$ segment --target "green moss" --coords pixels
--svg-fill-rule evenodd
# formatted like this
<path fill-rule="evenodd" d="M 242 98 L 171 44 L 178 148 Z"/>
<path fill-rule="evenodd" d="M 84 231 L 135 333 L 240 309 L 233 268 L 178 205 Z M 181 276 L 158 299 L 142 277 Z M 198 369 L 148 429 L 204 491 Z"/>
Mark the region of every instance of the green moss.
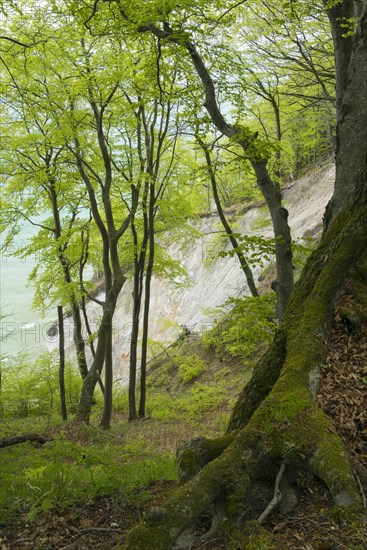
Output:
<path fill-rule="evenodd" d="M 359 507 L 360 503 L 360 497 L 345 449 L 342 441 L 337 434 L 323 431 L 318 447 L 315 452 L 310 461 L 311 467 L 315 474 L 325 481 L 336 503 L 346 508 L 354 505 Z"/>
<path fill-rule="evenodd" d="M 292 296 L 286 315 L 271 352 L 255 371 L 252 380 L 242 394 L 231 420 L 230 429 L 244 426 L 231 444 L 220 457 L 210 462 L 197 476 L 181 487 L 165 505 L 166 522 L 155 529 L 153 538 L 145 525 L 140 539 L 137 533 L 135 548 L 141 550 L 148 548 L 165 548 L 168 538 L 173 542 L 176 533 L 220 496 L 225 493 L 228 512 L 233 518 L 239 512 L 262 451 L 279 458 L 308 459 L 314 473 L 325 481 L 335 501 L 344 508 L 358 506 L 360 498 L 341 439 L 333 431 L 332 424 L 313 401 L 309 389 L 309 374 L 315 366 L 323 363 L 325 358 L 325 345 L 329 333 L 333 307 L 337 294 L 347 278 L 353 275 L 352 271 L 356 258 L 362 257 L 367 247 L 367 205 L 357 211 L 349 210 L 339 215 L 322 239 L 317 251 L 310 256 L 303 275 Z M 247 550 L 275 548 L 271 535 L 257 525 L 250 525 L 246 541 L 236 546 Z"/>
<path fill-rule="evenodd" d="M 163 529 L 152 528 L 144 523 L 141 523 L 128 532 L 127 543 L 125 546 L 125 550 L 146 550 L 150 549 L 161 550 L 169 550 L 172 546 L 172 540 L 168 533 Z"/>
<path fill-rule="evenodd" d="M 243 530 L 238 528 L 232 532 L 232 543 L 231 550 L 242 550 L 246 547 L 246 550 L 273 550 L 276 548 L 273 535 L 259 524 L 255 519 L 246 523 L 246 524 Z"/>

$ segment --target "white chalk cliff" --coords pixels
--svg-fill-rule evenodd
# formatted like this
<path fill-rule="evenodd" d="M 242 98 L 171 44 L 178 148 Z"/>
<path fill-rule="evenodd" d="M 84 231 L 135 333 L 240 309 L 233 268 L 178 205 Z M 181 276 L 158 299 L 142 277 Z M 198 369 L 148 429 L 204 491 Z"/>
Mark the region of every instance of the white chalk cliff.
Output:
<path fill-rule="evenodd" d="M 216 257 L 219 245 L 218 232 L 221 228 L 219 219 L 216 213 L 195 222 L 194 226 L 201 234 L 199 238 L 194 238 L 188 243 L 171 242 L 167 250 L 172 257 L 180 261 L 187 271 L 191 282 L 187 286 L 178 288 L 157 277 L 153 277 L 150 316 L 150 339 L 157 342 L 171 341 L 179 334 L 181 325 L 192 331 L 200 332 L 214 321 L 205 310 L 222 304 L 231 296 L 245 295 L 249 293 L 244 275 L 239 266 L 237 258 L 227 256 L 224 258 Z M 289 220 L 294 241 L 300 239 L 306 234 L 314 234 L 321 225 L 325 208 L 332 194 L 335 174 L 335 168 L 329 164 L 296 181 L 287 187 L 284 192 L 284 204 L 289 212 Z M 114 319 L 114 334 L 113 351 L 116 381 L 126 385 L 128 378 L 129 352 L 129 340 L 131 329 L 132 301 L 132 281 L 127 281 L 119 297 Z M 261 235 L 272 238 L 270 219 L 264 208 L 251 208 L 236 217 L 236 231 L 250 235 Z M 88 306 L 89 314 L 92 324 L 96 327 L 101 314 L 101 308 L 91 301 Z M 68 353 L 73 354 L 72 335 L 72 320 L 67 319 L 67 339 Z M 257 280 L 263 268 L 254 268 L 254 279 Z M 55 341 L 51 347 L 57 346 Z"/>

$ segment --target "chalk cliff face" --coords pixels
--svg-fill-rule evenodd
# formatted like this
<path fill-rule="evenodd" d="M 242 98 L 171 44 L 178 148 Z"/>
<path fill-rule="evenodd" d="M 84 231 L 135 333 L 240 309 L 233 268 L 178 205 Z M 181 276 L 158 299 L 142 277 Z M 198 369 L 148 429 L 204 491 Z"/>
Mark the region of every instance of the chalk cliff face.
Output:
<path fill-rule="evenodd" d="M 152 293 L 150 313 L 150 340 L 163 343 L 175 339 L 185 326 L 191 331 L 199 332 L 204 330 L 214 321 L 206 310 L 223 304 L 229 297 L 249 294 L 245 278 L 237 259 L 227 256 L 223 258 L 216 256 L 221 247 L 219 233 L 222 229 L 217 215 L 213 214 L 193 223 L 194 227 L 202 235 L 185 243 L 173 242 L 169 245 L 167 250 L 170 256 L 180 261 L 187 271 L 190 281 L 188 285 L 180 287 L 154 276 L 152 283 Z M 284 193 L 284 204 L 289 212 L 289 220 L 294 240 L 301 239 L 305 234 L 314 235 L 320 228 L 325 207 L 332 194 L 335 173 L 334 167 L 329 165 L 312 173 L 288 186 Z M 128 380 L 129 342 L 131 330 L 132 300 L 132 281 L 127 281 L 119 297 L 115 314 L 113 351 L 115 370 L 115 380 L 125 385 Z M 266 208 L 250 208 L 232 220 L 233 227 L 242 234 L 272 236 L 270 221 Z M 92 325 L 97 326 L 101 313 L 100 307 L 94 303 L 89 303 L 88 308 Z M 73 354 L 72 335 L 72 321 L 68 318 L 67 323 L 68 354 Z M 258 267 L 253 270 L 256 282 L 263 268 Z M 103 294 L 98 297 L 103 299 Z"/>

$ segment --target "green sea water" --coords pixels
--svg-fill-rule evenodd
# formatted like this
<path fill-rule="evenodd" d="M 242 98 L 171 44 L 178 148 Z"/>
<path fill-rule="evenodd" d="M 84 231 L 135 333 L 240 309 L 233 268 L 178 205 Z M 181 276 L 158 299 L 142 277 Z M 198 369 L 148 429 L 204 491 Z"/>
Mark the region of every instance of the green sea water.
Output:
<path fill-rule="evenodd" d="M 0 356 L 4 358 L 25 352 L 33 358 L 43 351 L 46 351 L 52 339 L 47 334 L 47 330 L 56 318 L 56 308 L 54 307 L 47 312 L 44 318 L 31 307 L 34 295 L 34 288 L 28 284 L 28 278 L 38 259 L 32 255 L 22 259 L 12 256 L 13 251 L 26 247 L 28 239 L 38 230 L 30 224 L 24 226 L 9 250 L 0 253 L 0 302 L 1 306 L 0 347 Z M 3 240 L 0 235 L 1 245 Z"/>

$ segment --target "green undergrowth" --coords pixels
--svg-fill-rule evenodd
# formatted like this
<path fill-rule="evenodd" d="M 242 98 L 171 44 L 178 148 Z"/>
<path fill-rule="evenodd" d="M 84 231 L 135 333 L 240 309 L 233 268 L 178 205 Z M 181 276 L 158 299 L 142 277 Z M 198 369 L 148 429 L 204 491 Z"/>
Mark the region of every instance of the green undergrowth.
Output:
<path fill-rule="evenodd" d="M 203 434 L 209 437 L 216 437 L 225 431 L 231 411 L 241 389 L 251 375 L 251 361 L 257 358 L 254 343 L 257 334 L 258 342 L 267 342 L 273 329 L 273 301 L 269 298 L 262 298 L 256 311 L 257 325 L 252 317 L 247 332 L 243 330 L 244 325 L 240 323 L 240 316 L 253 298 L 226 303 L 222 311 L 232 307 L 232 314 L 228 313 L 201 337 L 194 334 L 186 334 L 149 363 L 147 383 L 147 413 L 145 419 L 127 423 L 127 390 L 115 387 L 114 406 L 111 430 L 107 433 L 97 428 L 101 412 L 102 400 L 97 390 L 90 426 L 75 425 L 72 420 L 79 381 L 77 372 L 68 366 L 67 400 L 70 420 L 64 424 L 60 421 L 55 357 L 43 355 L 35 373 L 25 362 L 23 368 L 19 365 L 14 370 L 15 382 L 10 368 L 5 370 L 0 421 L 0 438 L 30 432 L 45 433 L 51 440 L 42 446 L 25 443 L 0 450 L 0 524 L 5 524 L 20 513 L 26 514 L 27 520 L 32 521 L 38 515 L 56 507 L 64 508 L 78 502 L 87 502 L 100 495 L 118 494 L 127 499 L 148 498 L 150 483 L 160 480 L 173 480 L 177 479 L 176 449 L 181 443 Z M 240 352 L 242 346 L 247 346 L 246 351 Z"/>
<path fill-rule="evenodd" d="M 275 311 L 275 295 L 273 293 L 263 295 L 259 297 L 233 298 L 228 299 L 225 305 L 229 310 L 225 315 L 220 317 L 211 331 L 206 332 L 203 336 L 203 342 L 207 350 L 213 349 L 217 356 L 221 357 L 226 353 L 238 358 L 245 364 L 252 364 L 255 355 L 258 356 L 263 352 L 270 343 L 274 334 L 277 325 Z M 218 310 L 212 310 L 213 316 L 218 316 Z"/>
<path fill-rule="evenodd" d="M 116 493 L 130 499 L 144 497 L 144 487 L 157 480 L 175 480 L 177 475 L 174 455 L 167 453 L 159 454 L 140 440 L 135 444 L 124 444 L 123 439 L 109 437 L 109 442 L 103 433 L 93 439 L 92 445 L 88 440 L 83 443 L 68 440 L 69 435 L 61 431 L 54 440 L 41 447 L 26 443 L 10 447 L 1 450 L 1 458 L 0 525 L 6 525 L 8 521 L 21 512 L 26 513 L 28 522 L 34 520 L 39 513 L 46 512 L 55 507 L 64 508 L 77 502 L 85 502 L 98 496 Z M 88 430 L 85 426 L 84 437 Z"/>

